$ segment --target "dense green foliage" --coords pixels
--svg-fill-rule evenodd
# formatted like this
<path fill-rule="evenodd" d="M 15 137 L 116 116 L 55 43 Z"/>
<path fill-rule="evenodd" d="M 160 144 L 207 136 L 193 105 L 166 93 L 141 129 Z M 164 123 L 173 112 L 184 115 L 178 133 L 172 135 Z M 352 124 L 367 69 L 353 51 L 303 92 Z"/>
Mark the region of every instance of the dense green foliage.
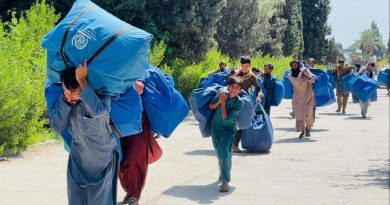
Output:
<path fill-rule="evenodd" d="M 315 58 L 317 62 L 325 63 L 326 59 L 326 50 L 328 42 L 326 38 L 331 32 L 330 28 L 327 23 L 328 16 L 330 12 L 330 0 L 301 0 L 302 4 L 303 33 L 304 45 L 304 52 L 303 56 L 305 59 L 310 57 Z"/>
<path fill-rule="evenodd" d="M 356 40 L 355 41 L 351 47 L 353 49 L 360 49 L 363 51 L 363 55 L 365 55 L 370 56 L 375 55 L 378 57 L 383 57 L 386 53 L 386 48 L 384 44 L 383 39 L 381 35 L 378 27 L 375 21 L 371 23 L 371 28 L 367 29 L 366 29 L 360 33 L 360 38 Z"/>
<path fill-rule="evenodd" d="M 52 28 L 58 17 L 54 12 L 54 8 L 43 4 L 35 4 L 30 10 L 25 13 L 25 18 L 17 18 L 13 12 L 12 22 L 0 22 L 0 88 L 0 155 L 9 153 L 15 153 L 23 150 L 26 146 L 40 138 L 42 134 L 43 120 L 40 120 L 45 110 L 43 83 L 46 76 L 45 70 L 46 66 L 46 54 L 40 45 L 41 40 L 45 34 Z M 4 28 L 7 27 L 7 32 Z"/>
<path fill-rule="evenodd" d="M 304 51 L 303 30 L 302 14 L 301 9 L 301 5 L 300 0 L 286 0 L 286 3 L 283 9 L 283 13 L 282 17 L 287 20 L 287 28 L 285 29 L 283 41 L 283 55 L 287 56 L 292 55 L 294 58 L 301 59 Z"/>
<path fill-rule="evenodd" d="M 260 13 L 259 4 L 258 0 L 241 1 L 239 0 L 227 0 L 226 6 L 222 11 L 222 17 L 218 24 L 218 31 L 216 37 L 219 47 L 223 53 L 225 53 L 234 58 L 244 55 L 254 56 L 259 52 L 261 45 L 268 41 L 269 37 L 268 31 L 270 27 L 268 20 L 265 15 Z"/>

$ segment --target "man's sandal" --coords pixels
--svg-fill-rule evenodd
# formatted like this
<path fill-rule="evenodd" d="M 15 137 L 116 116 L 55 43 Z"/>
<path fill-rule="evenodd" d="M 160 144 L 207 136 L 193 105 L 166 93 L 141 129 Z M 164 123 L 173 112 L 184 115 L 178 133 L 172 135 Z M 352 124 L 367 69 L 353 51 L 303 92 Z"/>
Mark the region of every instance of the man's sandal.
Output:
<path fill-rule="evenodd" d="M 220 192 L 224 192 L 222 193 L 226 192 L 229 192 L 230 190 L 230 186 L 228 184 L 224 183 L 220 186 Z"/>

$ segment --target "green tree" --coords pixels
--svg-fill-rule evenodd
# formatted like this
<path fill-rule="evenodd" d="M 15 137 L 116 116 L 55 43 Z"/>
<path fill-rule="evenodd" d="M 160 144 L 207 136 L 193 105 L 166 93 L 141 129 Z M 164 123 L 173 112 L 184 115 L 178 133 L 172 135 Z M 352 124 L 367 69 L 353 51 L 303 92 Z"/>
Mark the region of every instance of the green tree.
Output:
<path fill-rule="evenodd" d="M 259 51 L 261 46 L 269 40 L 269 31 L 270 25 L 265 14 L 260 13 L 260 6 L 258 0 L 241 1 L 239 0 L 227 0 L 226 6 L 222 11 L 222 17 L 218 23 L 218 31 L 215 37 L 222 52 L 223 53 L 235 58 L 244 55 L 255 56 Z"/>
<path fill-rule="evenodd" d="M 371 24 L 371 28 L 365 30 L 360 33 L 360 38 L 353 43 L 351 47 L 353 49 L 359 49 L 363 50 L 364 54 L 369 56 L 371 55 L 375 55 L 379 57 L 383 57 L 385 55 L 386 49 L 386 48 L 384 44 L 382 36 L 380 33 L 379 29 L 374 21 Z"/>
<path fill-rule="evenodd" d="M 286 0 L 286 4 L 283 8 L 283 13 L 282 17 L 287 20 L 287 26 L 284 33 L 283 44 L 283 55 L 288 56 L 292 55 L 294 58 L 301 59 L 303 55 L 304 50 L 303 29 L 301 6 L 300 0 Z"/>
<path fill-rule="evenodd" d="M 326 38 L 331 32 L 330 28 L 327 24 L 327 20 L 331 9 L 330 6 L 330 0 L 301 0 L 302 6 L 303 31 L 304 43 L 304 59 L 312 57 L 316 59 L 319 63 L 323 63 L 326 58 L 326 48 L 327 42 Z"/>
<path fill-rule="evenodd" d="M 198 61 L 204 58 L 207 51 L 215 47 L 216 43 L 213 37 L 217 30 L 217 22 L 219 19 L 224 0 L 188 0 L 184 1 L 180 0 L 163 1 L 159 0 L 150 0 L 147 6 L 146 12 L 149 12 L 153 23 L 160 33 L 166 34 L 166 40 L 169 48 L 167 50 L 167 57 L 172 59 L 177 58 L 181 58 L 190 61 Z"/>
<path fill-rule="evenodd" d="M 340 52 L 339 50 L 342 49 L 342 45 L 340 43 L 336 43 L 334 36 L 326 41 L 326 45 L 325 52 L 326 50 L 325 56 L 326 54 L 325 63 L 332 66 L 336 63 L 337 60 L 342 58 L 343 56 Z"/>
<path fill-rule="evenodd" d="M 0 16 L 2 20 L 3 21 L 7 21 L 11 20 L 12 16 L 11 17 L 10 12 L 16 12 L 15 15 L 16 17 L 20 17 L 21 12 L 30 8 L 31 6 L 35 1 L 36 0 L 0 0 Z"/>
<path fill-rule="evenodd" d="M 44 81 L 46 77 L 46 52 L 41 47 L 41 40 L 46 33 L 53 27 L 58 18 L 54 12 L 54 8 L 46 4 L 45 1 L 39 1 L 32 6 L 30 10 L 26 11 L 21 18 L 17 18 L 16 13 L 12 13 L 11 22 L 0 22 L 0 89 L 0 155 L 7 153 L 16 153 L 22 150 L 37 139 L 41 137 L 43 124 L 41 118 L 46 108 L 46 104 L 44 98 Z M 4 29 L 6 24 L 8 29 Z"/>
<path fill-rule="evenodd" d="M 268 20 L 270 24 L 269 33 L 270 37 L 268 41 L 261 46 L 261 51 L 265 54 L 270 54 L 279 57 L 283 55 L 283 44 L 284 34 L 287 27 L 287 20 L 282 17 L 283 13 L 283 9 L 285 2 L 280 0 L 278 1 L 265 0 L 261 0 L 261 11 L 267 15 Z"/>

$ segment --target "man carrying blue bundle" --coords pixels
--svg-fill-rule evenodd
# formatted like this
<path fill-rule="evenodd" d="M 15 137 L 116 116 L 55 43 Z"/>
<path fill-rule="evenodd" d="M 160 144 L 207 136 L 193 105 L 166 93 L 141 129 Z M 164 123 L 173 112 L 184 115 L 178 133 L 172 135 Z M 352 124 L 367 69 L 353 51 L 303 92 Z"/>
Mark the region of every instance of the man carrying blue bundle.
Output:
<path fill-rule="evenodd" d="M 369 78 L 374 79 L 375 75 L 373 69 L 376 65 L 376 64 L 372 62 L 373 63 L 369 63 L 366 68 L 360 69 L 359 74 L 361 75 L 366 74 Z M 370 104 L 370 100 L 369 100 L 366 102 L 363 101 L 359 99 L 359 104 L 361 108 L 361 114 L 364 119 L 367 117 L 368 108 Z"/>
<path fill-rule="evenodd" d="M 264 94 L 265 94 L 263 98 L 264 102 L 264 109 L 268 115 L 270 115 L 271 105 L 271 98 L 272 94 L 275 84 L 275 80 L 276 80 L 275 76 L 272 75 L 272 72 L 274 68 L 273 64 L 265 64 L 264 67 L 264 71 L 262 75 L 260 75 L 263 85 L 263 87 L 265 90 Z"/>
<path fill-rule="evenodd" d="M 221 72 L 229 72 L 230 70 L 228 66 L 227 68 L 227 63 L 224 61 L 220 61 L 219 66 L 220 67 L 216 70 L 209 73 L 208 72 L 208 76 L 210 76 L 216 73 Z"/>
<path fill-rule="evenodd" d="M 117 172 L 118 159 L 117 144 L 110 126 L 110 118 L 109 114 L 111 101 L 109 98 L 100 98 L 88 84 L 87 77 L 88 70 L 86 61 L 83 65 L 79 65 L 76 70 L 72 69 L 68 69 L 63 71 L 60 76 L 64 92 L 57 101 L 49 118 L 50 126 L 60 133 L 67 127 L 72 138 L 67 170 L 67 181 L 68 203 L 71 205 L 83 205 L 88 204 L 99 205 L 112 205 L 116 204 Z"/>

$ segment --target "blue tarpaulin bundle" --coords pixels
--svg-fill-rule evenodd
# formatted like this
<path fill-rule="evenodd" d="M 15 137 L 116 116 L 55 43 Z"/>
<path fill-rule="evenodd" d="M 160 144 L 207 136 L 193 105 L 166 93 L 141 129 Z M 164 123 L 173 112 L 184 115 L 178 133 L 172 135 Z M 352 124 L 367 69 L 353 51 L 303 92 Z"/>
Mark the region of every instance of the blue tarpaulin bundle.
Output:
<path fill-rule="evenodd" d="M 242 131 L 242 137 L 241 139 L 243 148 L 250 152 L 266 152 L 270 150 L 272 146 L 273 140 L 273 129 L 271 121 L 269 116 L 263 111 L 260 115 L 255 115 L 252 119 L 252 123 L 251 127 Z"/>
<path fill-rule="evenodd" d="M 376 101 L 376 98 L 377 82 L 366 75 L 361 75 L 353 78 L 348 82 L 351 87 L 352 94 L 360 100 L 366 103 L 369 99 L 370 100 Z"/>
<path fill-rule="evenodd" d="M 189 97 L 189 103 L 193 114 L 195 119 L 199 122 L 199 128 L 203 137 L 210 137 L 211 135 L 210 128 L 210 124 L 213 111 L 209 109 L 209 105 L 213 99 L 217 96 L 219 92 L 223 91 L 227 92 L 226 87 L 215 84 L 211 86 L 206 88 L 198 88 L 193 91 Z M 254 107 L 251 101 L 250 96 L 244 91 L 239 94 L 239 96 L 244 102 L 244 106 L 241 110 L 238 118 L 238 126 L 242 129 L 246 129 L 244 128 L 250 127 L 250 121 L 254 114 Z"/>
<path fill-rule="evenodd" d="M 333 73 L 331 69 L 328 69 L 326 73 L 327 73 L 329 81 L 332 87 L 335 88 L 336 74 L 337 73 Z"/>
<path fill-rule="evenodd" d="M 87 60 L 89 65 L 88 78 L 89 83 L 99 94 L 109 96 L 118 96 L 124 93 L 128 88 L 132 87 L 134 82 L 145 77 L 148 64 L 149 43 L 154 36 L 142 30 L 132 26 L 122 21 L 99 7 L 95 4 L 88 0 L 77 0 L 69 12 L 59 24 L 45 36 L 42 42 L 42 46 L 47 50 L 47 77 L 50 82 L 54 83 L 59 82 L 59 72 L 68 69 L 73 69 Z"/>
<path fill-rule="evenodd" d="M 168 138 L 176 128 L 185 118 L 189 112 L 189 108 L 186 101 L 182 96 L 173 86 L 173 81 L 172 77 L 165 74 L 159 69 L 150 65 L 147 70 L 149 75 L 143 81 L 145 86 L 144 91 L 142 97 L 144 108 L 148 117 L 150 125 L 152 131 L 165 137 Z"/>
<path fill-rule="evenodd" d="M 331 85 L 329 81 L 328 76 L 325 72 L 320 69 L 310 69 L 310 70 L 315 76 L 315 82 L 313 86 L 314 94 L 315 92 L 316 103 L 316 107 L 319 107 L 329 105 L 335 102 L 336 101 L 332 86 Z"/>
<path fill-rule="evenodd" d="M 283 81 L 280 80 L 275 78 L 273 82 L 274 82 L 273 90 L 272 91 L 270 105 L 273 106 L 278 106 L 281 102 L 285 94 L 285 89 Z"/>
<path fill-rule="evenodd" d="M 272 77 L 271 80 L 273 84 L 272 86 L 272 90 L 270 91 L 267 90 L 267 88 L 265 88 L 261 79 L 262 78 L 258 78 L 258 82 L 261 87 L 264 96 L 267 96 L 268 92 L 271 92 L 270 103 L 271 106 L 278 106 L 281 102 L 284 97 L 285 93 L 284 86 L 284 82 L 274 77 Z M 252 91 L 251 96 L 253 104 L 256 104 L 256 100 L 257 96 L 255 94 L 256 89 L 254 87 L 253 89 L 253 93 Z M 263 99 L 262 98 L 261 105 L 264 106 L 265 100 Z M 257 111 L 260 108 L 256 108 Z"/>
<path fill-rule="evenodd" d="M 237 121 L 239 129 L 246 129 L 250 127 L 251 125 L 251 120 L 255 113 L 255 108 L 251 98 L 245 91 L 242 91 L 239 95 L 244 102 L 244 105 L 240 112 L 238 117 L 238 121 Z"/>
<path fill-rule="evenodd" d="M 390 83 L 389 81 L 389 77 L 390 69 L 386 70 L 383 70 L 379 72 L 377 79 L 380 84 L 386 86 Z"/>
<path fill-rule="evenodd" d="M 285 91 L 284 94 L 284 99 L 292 99 L 293 95 L 293 88 L 291 83 L 288 77 L 288 75 L 289 75 L 291 71 L 289 70 L 284 72 L 283 80 L 284 90 Z"/>
<path fill-rule="evenodd" d="M 142 113 L 143 109 L 142 102 L 141 98 L 136 90 L 132 86 L 122 95 L 118 98 L 112 100 L 111 105 L 111 109 L 110 113 L 112 122 L 113 122 L 113 126 L 117 127 L 119 132 L 121 136 L 117 137 L 123 137 L 133 135 L 142 132 Z M 113 133 L 119 134 L 115 132 Z"/>
<path fill-rule="evenodd" d="M 339 81 L 339 88 L 341 93 L 347 93 L 351 92 L 351 87 L 349 83 L 350 80 L 355 77 L 352 73 L 348 73 L 348 74 L 343 75 Z"/>
<path fill-rule="evenodd" d="M 142 103 L 140 97 L 134 88 L 129 88 L 127 92 L 118 98 L 112 100 L 111 105 L 111 110 L 110 114 L 111 118 L 115 125 L 119 130 L 122 136 L 127 136 L 131 135 L 136 134 L 142 131 L 141 121 L 142 115 Z M 49 116 L 54 108 L 56 102 L 63 92 L 63 89 L 60 83 L 51 83 L 48 81 L 46 81 L 45 86 L 45 97 L 47 105 Z M 67 128 L 66 128 L 60 133 L 64 141 L 65 148 L 68 152 L 70 147 L 72 138 L 69 133 Z M 114 132 L 115 134 L 119 133 Z"/>
<path fill-rule="evenodd" d="M 199 84 L 198 88 L 206 88 L 210 86 L 215 83 L 216 84 L 223 86 L 225 86 L 227 85 L 227 81 L 226 80 L 230 73 L 230 70 L 229 70 L 222 72 L 218 72 L 214 73 L 209 76 L 205 77 L 200 80 L 200 84 Z"/>

